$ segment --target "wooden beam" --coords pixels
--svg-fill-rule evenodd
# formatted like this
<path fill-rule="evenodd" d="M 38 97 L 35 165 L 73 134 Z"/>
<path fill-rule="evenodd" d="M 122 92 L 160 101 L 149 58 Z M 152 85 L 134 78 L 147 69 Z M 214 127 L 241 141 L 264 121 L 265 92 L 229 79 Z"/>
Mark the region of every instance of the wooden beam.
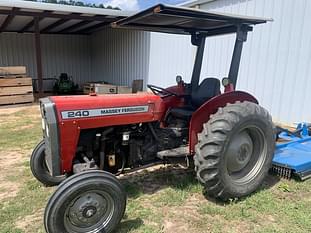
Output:
<path fill-rule="evenodd" d="M 6 18 L 2 24 L 0 28 L 0 32 L 3 32 L 12 21 L 15 15 L 13 14 L 8 14 Z M 20 8 L 17 8 L 13 7 L 11 11 L 8 12 L 15 13 L 20 10 L 18 9 Z"/>
<path fill-rule="evenodd" d="M 51 31 L 53 29 L 69 21 L 71 19 L 61 19 L 49 25 L 43 29 L 42 28 L 41 33 L 47 33 Z M 81 14 L 73 13 L 70 15 L 79 15 Z"/>
<path fill-rule="evenodd" d="M 22 28 L 19 32 L 22 33 L 28 30 L 32 27 L 34 26 L 35 22 L 35 16 L 32 21 L 31 21 Z M 39 18 L 39 21 L 43 20 L 43 18 Z M 47 12 L 51 12 L 49 11 L 44 11 Z"/>
<path fill-rule="evenodd" d="M 107 17 L 108 16 L 104 15 L 84 16 L 78 13 L 74 13 L 65 15 L 66 14 L 61 14 L 50 12 L 36 12 L 20 11 L 16 11 L 0 9 L 0 15 L 23 16 L 28 16 L 42 18 L 51 18 L 68 19 L 68 20 L 72 19 L 83 20 L 102 21 L 107 21 Z M 118 17 L 120 16 L 116 16 L 116 18 Z"/>
<path fill-rule="evenodd" d="M 36 60 L 36 65 L 37 71 L 38 85 L 39 97 L 42 97 L 43 95 L 43 79 L 42 64 L 41 45 L 40 35 L 39 22 L 39 18 L 35 18 L 35 42 Z"/>
<path fill-rule="evenodd" d="M 87 20 L 89 21 L 82 21 L 78 23 L 77 23 L 65 28 L 58 32 L 59 33 L 64 33 L 74 31 L 74 30 L 84 26 L 92 22 L 93 21 Z"/>
<path fill-rule="evenodd" d="M 75 33 L 77 33 L 86 34 L 84 33 L 89 33 L 102 29 L 102 28 L 107 26 L 110 25 L 110 24 L 112 21 L 108 22 L 104 22 L 96 24 L 86 28 L 80 30 Z"/>
<path fill-rule="evenodd" d="M 22 33 L 26 31 L 32 27 L 33 27 L 35 23 L 35 19 L 32 20 L 23 27 L 19 32 Z"/>
<path fill-rule="evenodd" d="M 41 33 L 45 33 L 49 32 L 53 29 L 67 22 L 68 21 L 70 20 L 68 19 L 61 19 L 49 25 L 43 29 L 42 28 Z"/>

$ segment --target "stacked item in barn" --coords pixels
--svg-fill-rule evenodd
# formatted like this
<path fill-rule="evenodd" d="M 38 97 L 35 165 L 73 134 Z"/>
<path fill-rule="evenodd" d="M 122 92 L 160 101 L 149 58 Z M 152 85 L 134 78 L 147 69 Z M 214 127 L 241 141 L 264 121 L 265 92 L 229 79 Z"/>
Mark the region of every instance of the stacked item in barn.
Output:
<path fill-rule="evenodd" d="M 84 86 L 83 90 L 84 94 L 96 93 L 97 94 L 122 94 L 137 93 L 138 91 L 142 91 L 143 85 L 143 80 L 134 80 L 133 83 L 132 87 L 124 86 L 120 86 L 116 85 L 108 84 L 104 82 L 92 82 L 84 84 Z"/>
<path fill-rule="evenodd" d="M 32 78 L 26 76 L 26 67 L 22 66 L 12 66 L 10 67 L 0 67 L 0 105 L 16 104 L 23 103 L 29 103 L 34 101 L 33 93 Z"/>

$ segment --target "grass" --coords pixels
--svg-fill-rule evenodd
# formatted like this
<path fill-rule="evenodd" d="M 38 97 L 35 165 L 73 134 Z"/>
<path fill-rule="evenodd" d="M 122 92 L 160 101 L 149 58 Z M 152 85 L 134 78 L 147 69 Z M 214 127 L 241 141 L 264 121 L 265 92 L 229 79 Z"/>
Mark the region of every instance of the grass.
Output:
<path fill-rule="evenodd" d="M 148 172 L 144 171 L 123 177 L 121 181 L 127 190 L 128 198 L 126 213 L 116 232 L 127 233 L 195 232 L 256 232 L 260 233 L 273 232 L 311 232 L 311 180 L 300 182 L 293 180 L 280 180 L 270 175 L 260 190 L 251 196 L 241 200 L 232 200 L 228 203 L 223 203 L 212 200 L 206 200 L 202 194 L 202 186 L 195 180 L 193 171 L 171 167 L 165 167 Z M 29 233 L 44 232 L 42 221 L 45 205 L 54 188 L 45 188 L 33 178 L 29 168 L 29 157 L 31 150 L 41 139 L 41 125 L 39 112 L 36 106 L 10 113 L 0 113 L 0 233 Z M 14 191 L 7 191 L 5 187 L 11 187 Z"/>

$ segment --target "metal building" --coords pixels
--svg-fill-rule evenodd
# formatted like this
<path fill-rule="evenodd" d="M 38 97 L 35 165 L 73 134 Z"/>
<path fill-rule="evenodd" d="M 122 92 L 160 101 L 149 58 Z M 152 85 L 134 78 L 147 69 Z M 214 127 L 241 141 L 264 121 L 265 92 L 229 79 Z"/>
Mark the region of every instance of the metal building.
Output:
<path fill-rule="evenodd" d="M 249 33 L 248 40 L 244 45 L 237 88 L 248 91 L 256 96 L 261 104 L 269 110 L 276 121 L 291 123 L 303 121 L 311 122 L 311 115 L 308 111 L 310 105 L 311 94 L 310 90 L 311 86 L 311 33 L 309 29 L 311 20 L 311 1 L 307 0 L 199 0 L 186 2 L 184 6 L 207 10 L 244 15 L 273 18 L 273 22 L 262 25 L 255 26 L 253 32 Z M 170 41 L 164 40 L 168 35 L 151 34 L 151 51 L 156 50 L 150 57 L 150 74 L 149 82 L 164 86 L 171 83 L 172 76 L 181 73 L 187 81 L 190 76 L 194 53 L 187 38 L 180 38 L 180 36 L 171 36 Z M 214 77 L 221 78 L 227 76 L 234 43 L 234 36 L 223 36 L 215 38 L 209 38 L 207 42 L 202 77 Z M 161 67 L 159 71 L 155 66 Z"/>
<path fill-rule="evenodd" d="M 26 66 L 28 75 L 33 78 L 37 90 L 45 91 L 52 90 L 54 79 L 62 73 L 68 73 L 76 83 L 81 84 L 91 81 L 103 81 L 123 85 L 131 85 L 133 79 L 147 79 L 149 52 L 149 33 L 137 31 L 110 29 L 110 23 L 133 14 L 133 12 L 62 5 L 36 2 L 2 0 L 0 4 L 0 66 Z"/>
<path fill-rule="evenodd" d="M 195 52 L 195 48 L 191 46 L 190 37 L 184 36 L 115 29 L 109 27 L 110 22 L 134 13 L 122 11 L 81 7 L 65 6 L 43 3 L 3 0 L 0 4 L 0 66 L 15 65 L 25 65 L 28 70 L 28 74 L 35 79 L 41 78 L 46 79 L 57 77 L 60 73 L 65 72 L 72 76 L 75 82 L 82 84 L 86 82 L 104 80 L 115 84 L 130 85 L 133 79 L 144 79 L 145 83 L 155 84 L 164 87 L 175 84 L 175 75 L 182 75 L 185 81 L 190 81 Z M 311 19 L 311 1 L 307 0 L 192 0 L 182 5 L 207 10 L 237 14 L 273 18 L 273 22 L 253 27 L 254 31 L 250 33 L 244 47 L 237 88 L 254 94 L 262 105 L 268 109 L 276 120 L 286 123 L 292 123 L 302 121 L 311 121 L 311 116 L 308 112 L 311 85 L 309 81 L 311 74 L 311 36 L 309 26 Z M 201 78 L 214 77 L 221 79 L 227 76 L 234 42 L 234 35 L 207 39 L 203 70 Z M 42 68 L 38 70 L 36 38 L 36 32 L 40 34 L 40 40 Z M 43 89 L 51 88 L 51 83 L 47 80 L 43 82 Z"/>

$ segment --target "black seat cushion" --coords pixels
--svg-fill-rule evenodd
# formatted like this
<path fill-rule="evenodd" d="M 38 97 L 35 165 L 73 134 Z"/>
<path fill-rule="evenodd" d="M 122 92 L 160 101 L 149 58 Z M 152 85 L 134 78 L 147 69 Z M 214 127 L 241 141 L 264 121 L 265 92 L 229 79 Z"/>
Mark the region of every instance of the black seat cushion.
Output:
<path fill-rule="evenodd" d="M 188 120 L 190 120 L 193 112 L 194 112 L 194 109 L 189 107 L 186 107 L 182 108 L 171 108 L 170 110 L 170 114 L 175 117 L 178 118 Z"/>
<path fill-rule="evenodd" d="M 198 87 L 196 91 L 191 95 L 191 102 L 192 106 L 188 106 L 180 108 L 171 108 L 168 113 L 177 118 L 178 118 L 186 120 L 190 120 L 192 115 L 194 111 L 202 105 L 208 100 L 219 94 L 220 94 L 220 83 L 219 79 L 213 78 L 205 78 Z"/>
<path fill-rule="evenodd" d="M 196 90 L 192 93 L 191 98 L 192 105 L 196 108 L 200 107 L 202 105 L 208 100 L 219 94 L 220 94 L 220 83 L 219 79 L 215 78 L 205 78 L 200 84 Z"/>

